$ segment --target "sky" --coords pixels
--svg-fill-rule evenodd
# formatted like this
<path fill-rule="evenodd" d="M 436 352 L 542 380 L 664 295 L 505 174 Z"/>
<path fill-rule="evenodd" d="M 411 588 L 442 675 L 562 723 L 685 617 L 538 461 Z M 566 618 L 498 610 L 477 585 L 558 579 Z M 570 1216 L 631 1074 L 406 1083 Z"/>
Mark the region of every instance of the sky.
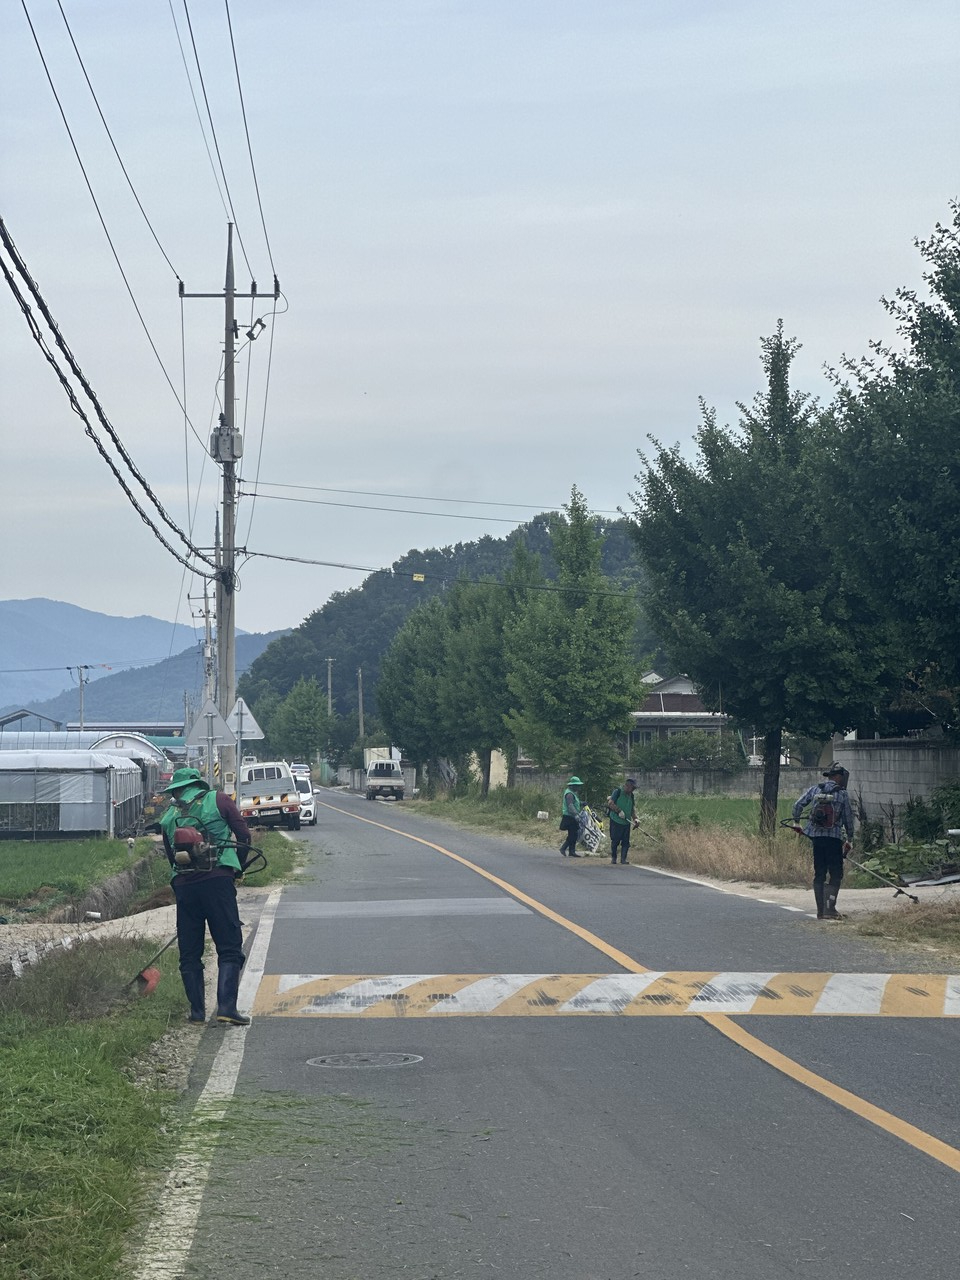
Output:
<path fill-rule="evenodd" d="M 575 483 L 595 512 L 628 510 L 648 435 L 692 454 L 701 398 L 729 424 L 761 387 L 760 342 L 778 323 L 802 345 L 793 367 L 794 388 L 829 400 L 827 368 L 895 335 L 879 299 L 923 282 L 914 239 L 927 237 L 958 195 L 960 10 L 953 0 L 781 3 L 751 0 L 228 0 L 10 0 L 0 17 L 1 217 L 124 447 L 172 519 L 202 549 L 213 545 L 219 474 L 205 447 L 222 404 L 223 301 L 178 293 L 223 293 L 228 221 L 237 223 L 236 289 L 262 296 L 238 301 L 237 418 L 245 445 L 240 499 L 237 540 L 243 549 L 236 625 L 250 632 L 296 626 L 335 592 L 361 585 L 362 571 L 265 558 L 278 555 L 375 569 L 414 549 L 496 536 L 567 500 Z M 204 590 L 142 521 L 87 437 L 5 283 L 0 280 L 0 430 L 6 548 L 0 597 L 50 597 L 108 614 L 190 621 Z M 269 296 L 275 272 L 283 295 L 276 307 Z"/>

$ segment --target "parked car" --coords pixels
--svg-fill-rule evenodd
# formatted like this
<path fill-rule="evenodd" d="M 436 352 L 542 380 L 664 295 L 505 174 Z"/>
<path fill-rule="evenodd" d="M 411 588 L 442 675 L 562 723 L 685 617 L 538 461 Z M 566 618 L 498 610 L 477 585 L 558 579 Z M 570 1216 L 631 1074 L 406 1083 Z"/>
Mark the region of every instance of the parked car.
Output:
<path fill-rule="evenodd" d="M 300 798 L 300 816 L 301 824 L 313 826 L 317 824 L 317 815 L 312 782 L 309 774 L 294 773 L 294 778 Z"/>

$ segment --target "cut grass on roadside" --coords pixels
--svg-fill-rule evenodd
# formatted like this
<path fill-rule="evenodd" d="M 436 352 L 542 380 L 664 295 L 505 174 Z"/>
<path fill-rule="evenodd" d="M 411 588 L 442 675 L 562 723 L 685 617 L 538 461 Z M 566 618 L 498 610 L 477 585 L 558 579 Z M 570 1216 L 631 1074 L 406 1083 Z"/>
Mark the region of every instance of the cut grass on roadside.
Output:
<path fill-rule="evenodd" d="M 960 955 L 960 901 L 955 899 L 944 902 L 922 902 L 917 905 L 912 904 L 902 910 L 873 913 L 856 921 L 856 931 L 865 936 L 882 938 L 910 945 L 932 946 L 952 955 Z"/>

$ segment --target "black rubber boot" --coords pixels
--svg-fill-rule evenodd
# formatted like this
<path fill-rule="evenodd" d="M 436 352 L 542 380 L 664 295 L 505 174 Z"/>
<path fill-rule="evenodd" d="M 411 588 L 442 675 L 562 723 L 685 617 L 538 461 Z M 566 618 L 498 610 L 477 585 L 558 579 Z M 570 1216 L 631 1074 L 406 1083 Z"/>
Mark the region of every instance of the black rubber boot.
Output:
<path fill-rule="evenodd" d="M 185 992 L 190 1004 L 189 1023 L 202 1023 L 206 1022 L 205 1004 L 204 973 L 202 969 L 181 972 L 181 977 Z"/>
<path fill-rule="evenodd" d="M 822 883 L 814 882 L 813 887 L 817 910 L 817 919 L 824 919 L 824 887 Z"/>
<path fill-rule="evenodd" d="M 829 920 L 840 920 L 843 918 L 836 909 L 836 903 L 839 892 L 839 886 L 831 884 L 826 886 L 823 918 Z"/>
<path fill-rule="evenodd" d="M 218 1005 L 216 1018 L 217 1022 L 225 1025 L 248 1026 L 251 1020 L 237 1011 L 236 1003 L 241 973 L 241 965 L 234 963 L 219 963 L 217 997 Z"/>

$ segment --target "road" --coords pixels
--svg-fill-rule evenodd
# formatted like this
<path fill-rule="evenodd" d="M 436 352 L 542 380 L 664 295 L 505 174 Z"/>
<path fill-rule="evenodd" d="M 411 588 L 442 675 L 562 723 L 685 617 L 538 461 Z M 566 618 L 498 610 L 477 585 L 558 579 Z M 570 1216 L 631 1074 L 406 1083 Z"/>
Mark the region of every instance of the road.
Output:
<path fill-rule="evenodd" d="M 332 792 L 304 839 L 311 855 L 304 876 L 269 899 L 256 930 L 241 994 L 255 1018 L 247 1031 L 207 1028 L 194 1074 L 195 1120 L 140 1258 L 138 1277 L 317 1277 L 323 1280 L 534 1278 L 593 1280 L 793 1277 L 940 1280 L 958 1273 L 960 979 L 906 971 L 905 961 L 800 914 L 631 866 L 561 858 L 557 852 L 472 833 L 416 816 L 401 806 Z"/>

